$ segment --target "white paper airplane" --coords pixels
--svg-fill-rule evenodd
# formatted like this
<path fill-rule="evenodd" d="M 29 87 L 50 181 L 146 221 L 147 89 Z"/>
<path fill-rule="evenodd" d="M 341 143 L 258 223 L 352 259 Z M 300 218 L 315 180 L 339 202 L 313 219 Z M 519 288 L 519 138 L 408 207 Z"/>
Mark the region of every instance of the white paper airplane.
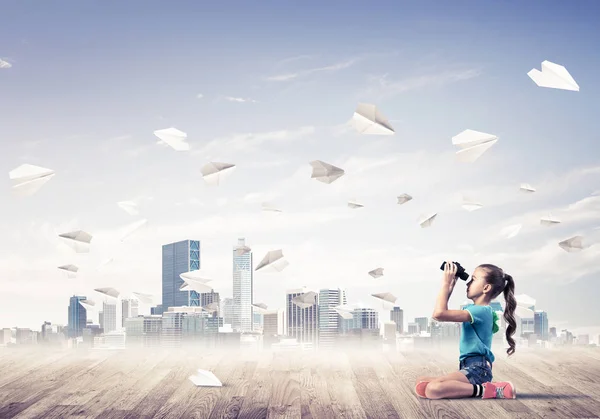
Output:
<path fill-rule="evenodd" d="M 536 84 L 537 86 L 542 87 L 574 91 L 579 91 L 579 86 L 564 66 L 545 60 L 542 62 L 541 67 L 542 71 L 535 69 L 530 70 L 527 74 Z"/>
<path fill-rule="evenodd" d="M 324 162 L 319 160 L 316 160 L 309 163 L 312 167 L 312 172 L 311 177 L 323 183 L 330 184 L 345 174 L 344 170 L 340 168 Z"/>
<path fill-rule="evenodd" d="M 8 69 L 12 67 L 12 66 L 13 65 L 8 62 L 1 59 L 0 60 L 0 69 Z"/>
<path fill-rule="evenodd" d="M 473 162 L 480 158 L 482 154 L 495 144 L 498 140 L 498 137 L 494 135 L 473 130 L 467 129 L 452 138 L 452 143 L 460 148 L 460 150 L 456 152 L 456 157 L 459 162 Z"/>
<path fill-rule="evenodd" d="M 269 251 L 255 269 L 257 271 L 264 268 L 269 268 L 266 270 L 273 272 L 280 272 L 288 266 L 289 262 L 285 259 L 281 249 Z"/>
<path fill-rule="evenodd" d="M 398 298 L 391 293 L 387 292 L 386 293 L 382 293 L 370 294 L 374 297 L 383 301 L 391 303 L 395 303 L 397 299 Z"/>
<path fill-rule="evenodd" d="M 117 297 L 121 294 L 115 288 L 109 287 L 106 287 L 102 288 L 98 288 L 93 290 L 95 291 L 105 295 L 115 298 L 119 298 Z"/>
<path fill-rule="evenodd" d="M 317 298 L 318 294 L 313 291 L 308 291 L 308 292 L 301 294 L 297 296 L 292 299 L 292 303 L 293 303 L 303 309 L 313 306 L 317 303 Z"/>
<path fill-rule="evenodd" d="M 536 191 L 537 190 L 530 185 L 531 184 L 526 183 L 522 183 L 520 187 L 520 191 L 527 193 L 532 193 Z"/>
<path fill-rule="evenodd" d="M 412 200 L 414 198 L 410 195 L 405 193 L 397 197 L 397 204 L 400 205 L 404 204 Z"/>
<path fill-rule="evenodd" d="M 350 200 L 347 205 L 349 206 L 347 207 L 354 209 L 362 208 L 365 206 L 359 203 L 355 200 Z"/>
<path fill-rule="evenodd" d="M 123 234 L 121 236 L 121 242 L 125 241 L 125 239 L 146 225 L 148 221 L 147 219 L 143 219 L 129 225 L 125 227 Z"/>
<path fill-rule="evenodd" d="M 424 217 L 421 218 L 421 221 L 419 221 L 421 228 L 426 228 L 430 227 L 433 223 L 436 217 L 437 217 L 437 213 L 432 213 L 434 214 Z"/>
<path fill-rule="evenodd" d="M 540 219 L 540 223 L 541 225 L 550 226 L 560 223 L 561 223 L 561 221 L 551 215 L 546 216 L 548 217 L 543 217 Z"/>
<path fill-rule="evenodd" d="M 236 167 L 234 164 L 218 162 L 210 162 L 202 167 L 201 172 L 206 183 L 210 185 L 218 185 L 227 178 L 229 177 Z"/>
<path fill-rule="evenodd" d="M 80 305 L 86 309 L 86 311 L 90 311 L 95 309 L 95 302 L 92 300 L 79 300 Z"/>
<path fill-rule="evenodd" d="M 153 296 L 150 294 L 135 292 L 133 292 L 134 297 L 141 302 L 147 304 L 152 304 L 153 300 Z"/>
<path fill-rule="evenodd" d="M 195 280 L 187 279 L 184 284 L 181 285 L 179 289 L 181 291 L 194 291 L 200 293 L 200 294 L 205 293 L 210 293 L 214 291 L 213 287 L 204 283 Z"/>
<path fill-rule="evenodd" d="M 355 130 L 362 134 L 379 135 L 393 135 L 395 132 L 391 125 L 385 116 L 379 111 L 375 105 L 364 103 L 359 103 L 355 112 L 352 118 L 352 124 Z"/>
<path fill-rule="evenodd" d="M 214 280 L 210 278 L 209 279 L 207 274 L 200 270 L 195 270 L 191 271 L 185 272 L 179 275 L 181 279 L 186 283 L 189 279 L 190 280 L 206 284 Z"/>
<path fill-rule="evenodd" d="M 90 244 L 92 239 L 92 235 L 87 232 L 80 230 L 59 234 L 60 238 L 64 239 L 64 243 L 70 247 L 77 253 L 88 253 L 90 250 Z"/>
<path fill-rule="evenodd" d="M 477 210 L 482 208 L 484 206 L 482 204 L 466 197 L 463 197 L 463 201 L 462 208 L 470 212 Z"/>
<path fill-rule="evenodd" d="M 581 251 L 583 248 L 583 237 L 581 236 L 575 236 L 565 240 L 558 243 L 559 247 L 560 247 L 564 250 L 571 253 Z"/>
<path fill-rule="evenodd" d="M 21 197 L 31 196 L 37 192 L 41 187 L 55 176 L 55 172 L 53 170 L 28 164 L 24 164 L 9 172 L 9 177 L 13 182 L 12 190 L 15 195 Z"/>
<path fill-rule="evenodd" d="M 380 267 L 368 272 L 368 274 L 374 278 L 378 278 L 383 276 L 384 274 L 383 272 L 384 270 L 385 269 Z"/>
<path fill-rule="evenodd" d="M 221 381 L 211 372 L 206 370 L 198 369 L 196 375 L 189 376 L 189 378 L 193 383 L 194 385 L 199 386 L 218 387 L 222 387 Z"/>
<path fill-rule="evenodd" d="M 520 231 L 522 227 L 522 224 L 514 224 L 516 225 L 511 225 L 503 228 L 500 233 L 501 235 L 506 237 L 508 239 L 515 237 Z"/>
<path fill-rule="evenodd" d="M 268 203 L 264 202 L 263 202 L 261 206 L 263 211 L 274 212 L 280 213 L 283 211 L 280 209 L 275 207 Z"/>
<path fill-rule="evenodd" d="M 263 303 L 255 303 L 257 304 L 252 304 L 253 311 L 254 313 L 265 314 L 267 311 L 267 305 Z"/>
<path fill-rule="evenodd" d="M 172 148 L 177 151 L 188 151 L 190 148 L 189 144 L 186 142 L 187 134 L 173 127 L 165 129 L 159 130 L 154 131 L 154 135 Z"/>
<path fill-rule="evenodd" d="M 118 206 L 125 211 L 130 215 L 134 216 L 139 214 L 139 210 L 137 209 L 137 205 L 135 202 L 131 201 L 121 201 L 116 203 Z"/>
<path fill-rule="evenodd" d="M 79 269 L 77 266 L 71 264 L 67 265 L 60 266 L 57 268 L 66 271 L 69 278 L 75 278 L 77 273 Z"/>

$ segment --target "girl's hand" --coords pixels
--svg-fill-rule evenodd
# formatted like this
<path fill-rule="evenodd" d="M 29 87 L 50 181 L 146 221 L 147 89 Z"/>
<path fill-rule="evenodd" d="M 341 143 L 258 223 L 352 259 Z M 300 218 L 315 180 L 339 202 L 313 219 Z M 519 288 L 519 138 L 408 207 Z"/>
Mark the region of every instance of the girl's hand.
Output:
<path fill-rule="evenodd" d="M 443 285 L 448 287 L 449 293 L 452 293 L 454 287 L 458 278 L 456 277 L 457 270 L 457 266 L 453 263 L 451 261 L 447 261 L 444 268 L 443 277 Z"/>

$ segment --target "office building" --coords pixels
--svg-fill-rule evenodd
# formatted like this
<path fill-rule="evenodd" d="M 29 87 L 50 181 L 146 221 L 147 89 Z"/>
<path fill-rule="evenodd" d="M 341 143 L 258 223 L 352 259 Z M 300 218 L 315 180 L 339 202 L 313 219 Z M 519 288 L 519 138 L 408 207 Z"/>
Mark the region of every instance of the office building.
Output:
<path fill-rule="evenodd" d="M 548 321 L 547 312 L 540 310 L 536 310 L 534 313 L 534 333 L 538 335 L 541 340 L 545 341 L 549 340 L 549 326 Z"/>
<path fill-rule="evenodd" d="M 117 307 L 116 303 L 109 303 L 105 301 L 103 304 L 103 325 L 104 333 L 109 333 L 117 330 Z"/>
<path fill-rule="evenodd" d="M 253 318 L 252 314 L 253 294 L 253 257 L 252 252 L 245 244 L 245 238 L 239 238 L 237 245 L 233 250 L 233 310 L 232 329 L 237 332 L 248 332 L 253 330 Z"/>
<path fill-rule="evenodd" d="M 422 331 L 429 332 L 428 318 L 426 317 L 417 317 L 419 318 L 415 318 L 414 323 L 419 324 L 419 330 Z"/>
<path fill-rule="evenodd" d="M 288 338 L 295 338 L 300 345 L 304 347 L 310 347 L 316 350 L 318 343 L 318 303 L 317 305 L 318 294 L 314 293 L 314 297 L 311 306 L 302 308 L 293 302 L 294 298 L 309 292 L 306 288 L 289 290 L 286 293 L 286 327 L 287 331 L 286 334 Z"/>
<path fill-rule="evenodd" d="M 125 328 L 125 321 L 127 318 L 138 317 L 138 312 L 139 304 L 137 300 L 133 299 L 123 299 L 122 302 L 122 313 L 121 311 L 122 316 L 121 321 L 122 319 L 121 325 Z"/>
<path fill-rule="evenodd" d="M 162 311 L 167 312 L 169 307 L 192 306 L 200 306 L 200 296 L 198 292 L 189 290 L 183 291 L 179 290 L 185 282 L 180 278 L 180 274 L 200 269 L 200 242 L 196 240 L 185 240 L 178 242 L 167 244 L 162 246 Z M 157 310 L 153 311 L 158 314 Z"/>
<path fill-rule="evenodd" d="M 403 310 L 399 307 L 395 306 L 390 312 L 390 320 L 394 322 L 396 325 L 396 331 L 401 334 L 404 333 L 404 329 L 403 324 L 404 326 L 403 317 Z"/>
<path fill-rule="evenodd" d="M 86 326 L 87 318 L 87 312 L 85 308 L 80 304 L 80 301 L 86 300 L 86 296 L 70 296 L 70 301 L 68 309 L 68 338 L 74 338 L 82 336 L 83 330 Z"/>
<path fill-rule="evenodd" d="M 318 335 L 319 349 L 334 349 L 336 340 L 339 335 L 341 316 L 333 309 L 337 306 L 346 304 L 346 294 L 344 290 L 338 289 L 320 289 L 318 299 Z"/>

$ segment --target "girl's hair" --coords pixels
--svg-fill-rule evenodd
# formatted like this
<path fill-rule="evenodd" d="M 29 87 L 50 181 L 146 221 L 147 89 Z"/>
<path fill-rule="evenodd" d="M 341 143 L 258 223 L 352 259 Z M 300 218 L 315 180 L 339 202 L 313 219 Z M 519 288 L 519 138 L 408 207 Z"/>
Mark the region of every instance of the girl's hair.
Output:
<path fill-rule="evenodd" d="M 503 316 L 508 325 L 506 331 L 506 339 L 509 345 L 507 352 L 509 356 L 514 353 L 516 344 L 512 336 L 516 331 L 516 321 L 514 314 L 517 304 L 514 294 L 515 284 L 512 276 L 504 273 L 502 269 L 492 264 L 483 264 L 483 265 L 478 266 L 486 271 L 485 281 L 492 286 L 490 301 L 494 299 L 503 292 L 505 301 L 506 302 Z"/>

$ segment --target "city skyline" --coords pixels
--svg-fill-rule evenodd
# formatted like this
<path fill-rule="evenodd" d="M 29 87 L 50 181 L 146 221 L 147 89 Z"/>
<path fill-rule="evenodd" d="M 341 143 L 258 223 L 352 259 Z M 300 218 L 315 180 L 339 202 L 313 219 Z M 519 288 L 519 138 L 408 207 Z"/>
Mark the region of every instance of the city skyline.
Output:
<path fill-rule="evenodd" d="M 221 298 L 232 296 L 231 244 L 243 236 L 259 261 L 269 250 L 282 249 L 290 264 L 282 273 L 254 273 L 253 298 L 273 308 L 282 308 L 286 290 L 306 286 L 316 289 L 346 289 L 349 304 L 360 301 L 376 306 L 370 293 L 393 292 L 407 319 L 431 315 L 440 284 L 442 260 L 458 260 L 470 273 L 480 263 L 497 263 L 516 279 L 516 293 L 531 295 L 549 315 L 549 325 L 598 336 L 600 311 L 596 303 L 600 248 L 594 241 L 600 232 L 599 149 L 595 127 L 595 102 L 600 92 L 595 73 L 600 57 L 596 45 L 600 37 L 592 17 L 598 6 L 588 1 L 586 11 L 555 2 L 552 10 L 517 4 L 441 5 L 432 9 L 410 4 L 374 10 L 364 3 L 342 13 L 332 5 L 320 5 L 318 15 L 306 3 L 292 13 L 311 22 L 311 35 L 279 19 L 291 12 L 272 5 L 253 7 L 240 3 L 233 16 L 225 5 L 213 5 L 207 12 L 147 3 L 145 21 L 126 24 L 117 17 L 136 14 L 134 2 L 121 6 L 77 6 L 56 15 L 51 24 L 41 17 L 55 9 L 50 5 L 39 4 L 39 14 L 26 19 L 9 19 L 0 29 L 0 57 L 12 67 L 0 69 L 3 124 L 1 166 L 6 174 L 24 162 L 56 170 L 56 175 L 33 196 L 19 200 L 11 194 L 8 175 L 0 191 L 0 226 L 5 234 L 0 244 L 0 327 L 39 327 L 45 320 L 66 325 L 65 302 L 72 295 L 101 300 L 93 288 L 113 286 L 124 293 L 147 292 L 161 298 L 161 246 L 193 238 L 202 242 L 202 269 L 215 274 Z M 500 140 L 474 164 L 456 163 L 451 138 L 467 128 L 497 135 Z M 375 103 L 397 132 L 389 138 L 356 134 L 347 124 L 359 102 Z M 539 88 L 526 74 L 546 59 L 564 65 L 582 88 L 577 92 Z M 212 160 L 236 164 L 236 170 L 220 186 L 205 185 L 199 169 Z M 152 131 L 172 126 L 188 133 L 189 152 L 178 152 L 158 142 Z M 59 242 L 58 235 L 78 228 L 93 234 L 90 253 L 77 254 Z M 322 160 L 344 169 L 346 174 L 328 186 L 310 178 L 313 160 Z M 557 243 L 581 233 L 592 246 L 579 253 L 565 253 Z M 144 217 L 149 224 L 121 242 L 121 228 Z M 483 203 L 483 208 L 469 213 L 461 207 L 463 195 Z M 131 216 L 117 206 L 117 202 L 136 200 L 140 215 Z M 448 305 L 457 308 L 466 297 L 460 280 Z M 439 212 L 431 228 L 421 229 L 418 217 L 431 212 Z M 522 222 L 518 236 L 508 239 L 499 235 L 503 228 Z M 541 226 L 538 219 L 551 213 L 563 222 L 551 227 Z M 162 25 L 181 28 L 173 40 L 154 28 Z M 56 267 L 69 263 L 81 268 L 74 279 Z M 24 9 L 17 4 L 6 6 L 5 16 L 20 16 Z M 531 195 L 518 190 L 523 181 L 537 188 Z M 398 206 L 395 198 L 406 192 L 414 200 Z M 383 266 L 384 276 L 374 280 L 367 272 Z M 279 213 L 262 211 L 263 201 L 283 210 Z M 353 210 L 346 205 L 353 198 L 366 207 Z M 257 17 L 256 23 L 242 17 L 245 12 Z M 363 18 L 367 9 L 372 20 L 368 26 Z M 43 307 L 43 314 L 27 307 Z M 130 36 L 131 29 L 145 36 Z"/>

